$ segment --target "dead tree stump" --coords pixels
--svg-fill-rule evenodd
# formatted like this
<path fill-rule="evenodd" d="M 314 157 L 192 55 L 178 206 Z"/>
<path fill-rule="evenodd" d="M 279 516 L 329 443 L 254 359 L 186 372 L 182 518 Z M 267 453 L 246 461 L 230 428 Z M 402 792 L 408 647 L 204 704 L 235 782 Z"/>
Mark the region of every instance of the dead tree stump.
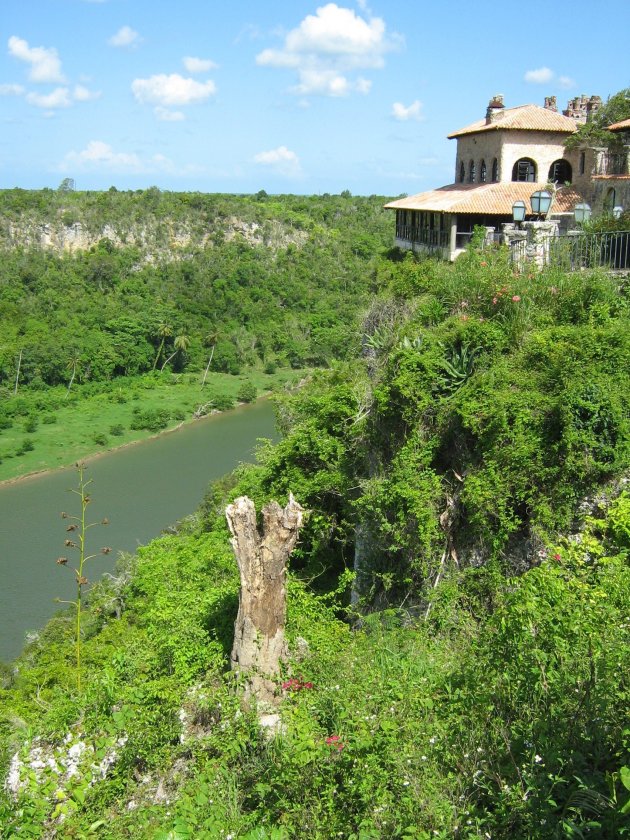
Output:
<path fill-rule="evenodd" d="M 263 507 L 263 535 L 257 529 L 255 505 L 248 497 L 240 497 L 226 508 L 226 517 L 232 536 L 231 542 L 240 572 L 240 595 L 231 660 L 231 668 L 246 675 L 246 697 L 254 696 L 258 703 L 269 704 L 273 702 L 275 685 L 274 679 L 280 673 L 280 665 L 287 655 L 284 631 L 286 619 L 286 566 L 288 558 L 297 541 L 304 511 L 291 494 L 287 506 L 283 509 L 274 500 Z"/>

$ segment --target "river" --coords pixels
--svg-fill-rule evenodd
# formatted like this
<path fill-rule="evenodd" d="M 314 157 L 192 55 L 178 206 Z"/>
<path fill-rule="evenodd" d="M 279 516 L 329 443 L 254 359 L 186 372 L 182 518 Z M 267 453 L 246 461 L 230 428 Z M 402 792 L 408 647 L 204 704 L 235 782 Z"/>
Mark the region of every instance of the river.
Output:
<path fill-rule="evenodd" d="M 109 518 L 109 526 L 91 528 L 88 534 L 88 552 L 97 551 L 104 545 L 113 548 L 110 556 L 100 555 L 87 565 L 88 578 L 94 580 L 113 568 L 118 551 L 133 551 L 159 534 L 161 530 L 194 511 L 200 502 L 209 482 L 231 471 L 242 461 L 252 460 L 257 438 L 276 438 L 273 407 L 267 399 L 250 406 L 246 406 L 185 426 L 179 430 L 89 460 L 85 476 L 92 480 L 90 490 L 92 501 L 88 508 L 89 522 Z M 68 599 L 74 596 L 73 575 L 69 568 L 57 565 L 55 559 L 61 555 L 73 556 L 65 547 L 67 520 L 61 519 L 60 512 L 79 513 L 78 497 L 69 491 L 77 486 L 77 471 L 70 468 L 31 477 L 0 487 L 0 660 L 8 661 L 20 653 L 28 632 L 38 630 L 58 608 L 54 598 Z"/>

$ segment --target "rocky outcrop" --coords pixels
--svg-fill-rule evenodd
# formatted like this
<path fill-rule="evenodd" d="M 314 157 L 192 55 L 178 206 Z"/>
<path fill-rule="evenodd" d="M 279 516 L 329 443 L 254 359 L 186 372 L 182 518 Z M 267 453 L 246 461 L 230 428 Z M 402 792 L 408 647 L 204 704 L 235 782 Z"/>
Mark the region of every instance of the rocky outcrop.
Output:
<path fill-rule="evenodd" d="M 77 220 L 69 224 L 61 218 L 54 222 L 43 222 L 34 216 L 25 215 L 17 221 L 7 221 L 0 225 L 0 245 L 11 248 L 40 248 L 53 251 L 58 254 L 88 251 L 104 239 L 116 248 L 132 246 L 149 253 L 168 255 L 175 258 L 187 249 L 212 247 L 217 237 L 227 241 L 241 240 L 254 247 L 266 247 L 276 250 L 292 245 L 302 247 L 309 237 L 306 232 L 294 229 L 275 220 L 266 221 L 262 224 L 245 221 L 235 217 L 217 219 L 212 226 L 203 229 L 185 222 L 148 217 L 142 224 L 131 223 L 127 226 L 106 224 L 96 229 Z"/>

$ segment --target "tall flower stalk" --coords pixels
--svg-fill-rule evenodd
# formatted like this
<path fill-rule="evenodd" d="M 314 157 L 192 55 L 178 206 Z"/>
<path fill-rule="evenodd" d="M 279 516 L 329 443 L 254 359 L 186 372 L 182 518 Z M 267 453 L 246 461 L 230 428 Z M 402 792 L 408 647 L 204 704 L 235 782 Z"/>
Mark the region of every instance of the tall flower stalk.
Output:
<path fill-rule="evenodd" d="M 98 525 L 106 525 L 110 523 L 106 518 L 98 522 L 87 522 L 86 511 L 91 499 L 88 489 L 93 480 L 85 480 L 85 464 L 79 461 L 76 465 L 78 476 L 78 487 L 70 491 L 80 497 L 80 512 L 78 516 L 63 512 L 60 516 L 70 522 L 66 529 L 69 536 L 65 539 L 64 546 L 78 552 L 78 561 L 73 568 L 76 582 L 76 598 L 72 600 L 56 599 L 58 603 L 63 603 L 74 607 L 76 615 L 75 620 L 75 651 L 77 691 L 81 693 L 82 685 L 81 673 L 82 669 L 82 643 L 81 630 L 83 611 L 84 591 L 89 582 L 85 574 L 85 567 L 88 561 L 101 554 L 109 554 L 112 548 L 104 547 L 98 553 L 88 554 L 86 544 L 87 533 L 89 529 Z M 57 565 L 68 565 L 68 559 L 65 555 L 56 559 Z"/>

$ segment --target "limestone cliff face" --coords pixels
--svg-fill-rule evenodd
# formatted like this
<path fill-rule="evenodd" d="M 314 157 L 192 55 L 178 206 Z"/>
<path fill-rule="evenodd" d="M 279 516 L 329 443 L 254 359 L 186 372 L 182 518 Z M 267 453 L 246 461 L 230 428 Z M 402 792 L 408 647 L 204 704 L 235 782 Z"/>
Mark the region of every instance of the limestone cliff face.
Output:
<path fill-rule="evenodd" d="M 99 228 L 89 227 L 78 221 L 68 224 L 61 219 L 51 223 L 42 221 L 33 215 L 26 215 L 15 221 L 0 221 L 0 247 L 42 248 L 59 253 L 75 253 L 89 250 L 105 238 L 116 248 L 133 246 L 143 251 L 171 255 L 174 259 L 184 250 L 211 247 L 218 237 L 224 241 L 241 240 L 254 247 L 268 247 L 275 250 L 292 245 L 300 248 L 308 238 L 307 233 L 283 225 L 276 221 L 269 221 L 262 224 L 244 221 L 235 217 L 219 219 L 210 227 L 205 227 L 148 216 L 141 224 L 131 222 L 128 226 L 106 224 Z"/>

